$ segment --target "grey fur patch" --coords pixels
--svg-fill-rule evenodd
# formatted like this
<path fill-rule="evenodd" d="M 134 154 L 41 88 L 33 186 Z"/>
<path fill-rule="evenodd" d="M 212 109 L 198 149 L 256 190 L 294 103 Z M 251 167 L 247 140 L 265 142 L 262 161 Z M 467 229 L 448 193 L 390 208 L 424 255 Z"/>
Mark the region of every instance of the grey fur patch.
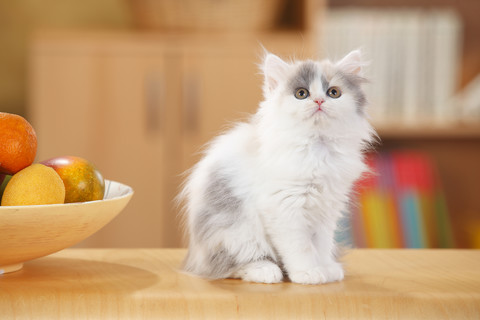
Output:
<path fill-rule="evenodd" d="M 362 83 L 366 82 L 366 79 L 357 75 L 353 74 L 346 73 L 339 71 L 337 75 L 340 77 L 342 81 L 345 85 L 348 90 L 351 91 L 357 103 L 357 112 L 362 115 L 364 111 L 364 106 L 368 103 L 365 95 L 361 87 Z"/>
<path fill-rule="evenodd" d="M 196 223 L 194 226 L 194 231 L 199 241 L 205 241 L 213 236 L 215 233 L 221 229 L 226 229 L 231 226 L 235 223 L 235 218 L 231 212 L 226 212 L 222 211 L 220 212 L 216 211 L 211 208 L 207 208 L 200 211 L 197 216 Z"/>
<path fill-rule="evenodd" d="M 213 234 L 221 229 L 226 229 L 232 226 L 241 219 L 240 213 L 243 205 L 243 201 L 234 195 L 233 191 L 229 185 L 227 177 L 217 171 L 213 173 L 212 172 L 210 181 L 205 190 L 205 207 L 201 208 L 197 216 L 193 231 L 196 235 L 199 241 L 205 241 L 213 235 Z"/>
<path fill-rule="evenodd" d="M 328 92 L 327 91 L 329 88 L 329 82 L 326 78 L 325 75 L 322 74 L 321 77 L 322 88 L 324 92 Z"/>
<path fill-rule="evenodd" d="M 182 265 L 182 269 L 188 272 L 192 273 L 208 278 L 212 279 L 216 279 L 225 278 L 231 275 L 238 266 L 234 256 L 228 253 L 226 249 L 221 247 L 216 251 L 211 253 L 207 256 L 204 264 L 199 265 L 195 265 L 193 261 L 191 249 L 187 252 L 187 255 Z"/>
<path fill-rule="evenodd" d="M 229 184 L 229 180 L 227 176 L 222 174 L 220 170 L 211 174 L 211 179 L 207 187 L 205 194 L 207 202 L 214 210 L 219 211 L 230 211 L 228 212 L 237 211 L 241 207 L 242 201 L 234 195 L 232 190 Z"/>
<path fill-rule="evenodd" d="M 247 265 L 252 262 L 261 261 L 266 260 L 278 265 L 275 259 L 267 255 L 251 261 L 242 263 L 238 263 L 234 256 L 229 253 L 226 249 L 219 249 L 219 250 L 211 254 L 208 261 L 209 265 L 208 272 L 205 276 L 212 279 L 217 279 L 226 278 L 230 276 L 237 270 L 243 266 Z"/>
<path fill-rule="evenodd" d="M 209 263 L 210 265 L 208 277 L 215 279 L 225 278 L 231 275 L 234 269 L 238 267 L 235 257 L 229 254 L 227 250 L 221 249 L 216 252 L 212 253 L 209 257 Z"/>
<path fill-rule="evenodd" d="M 306 61 L 299 66 L 297 73 L 288 81 L 287 88 L 294 93 L 299 88 L 304 88 L 309 89 L 311 84 L 316 76 L 316 67 L 314 61 Z"/>

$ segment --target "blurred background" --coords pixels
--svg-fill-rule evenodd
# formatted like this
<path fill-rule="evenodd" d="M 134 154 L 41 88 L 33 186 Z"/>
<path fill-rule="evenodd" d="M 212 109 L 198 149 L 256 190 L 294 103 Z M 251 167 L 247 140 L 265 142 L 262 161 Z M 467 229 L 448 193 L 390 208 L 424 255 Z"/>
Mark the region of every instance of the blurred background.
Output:
<path fill-rule="evenodd" d="M 372 80 L 367 89 L 370 101 L 370 114 L 381 139 L 368 161 L 378 174 L 363 180 L 356 188 L 357 204 L 347 213 L 339 238 L 355 247 L 441 247 L 480 248 L 480 19 L 480 0 L 264 0 L 83 0 L 0 0 L 0 111 L 24 115 L 36 129 L 38 140 L 37 161 L 61 155 L 76 155 L 91 160 L 106 177 L 132 186 L 136 193 L 126 209 L 111 223 L 79 245 L 85 247 L 183 247 L 180 217 L 173 200 L 180 188 L 183 172 L 199 160 L 199 148 L 219 132 L 228 122 L 244 118 L 247 113 L 254 112 L 262 98 L 261 91 L 262 78 L 257 67 L 264 48 L 286 58 L 338 58 L 356 48 L 362 48 L 370 64 L 366 74 Z"/>

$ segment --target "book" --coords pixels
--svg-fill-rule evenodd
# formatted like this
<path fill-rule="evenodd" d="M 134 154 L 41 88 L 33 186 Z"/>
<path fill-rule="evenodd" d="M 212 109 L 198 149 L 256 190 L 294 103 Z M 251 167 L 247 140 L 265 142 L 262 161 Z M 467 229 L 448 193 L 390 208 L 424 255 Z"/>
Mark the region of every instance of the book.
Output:
<path fill-rule="evenodd" d="M 442 191 L 441 183 L 432 160 L 428 155 L 417 151 L 397 151 L 389 153 L 374 154 L 367 157 L 367 163 L 373 173 L 368 175 L 358 183 L 356 190 L 359 203 L 351 222 L 352 240 L 356 246 L 378 248 L 446 248 L 454 246 L 454 239 L 447 207 L 447 201 Z"/>

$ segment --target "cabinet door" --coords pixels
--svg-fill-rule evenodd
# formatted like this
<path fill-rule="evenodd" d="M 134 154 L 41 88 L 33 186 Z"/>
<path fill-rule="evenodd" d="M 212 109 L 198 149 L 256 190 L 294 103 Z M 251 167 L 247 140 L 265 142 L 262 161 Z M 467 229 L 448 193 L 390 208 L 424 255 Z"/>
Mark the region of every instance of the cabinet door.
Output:
<path fill-rule="evenodd" d="M 30 66 L 30 101 L 28 115 L 37 133 L 38 147 L 36 160 L 41 161 L 54 156 L 67 155 L 92 156 L 93 151 L 91 142 L 96 134 L 95 117 L 98 97 L 97 81 L 99 58 L 92 54 L 71 54 L 67 52 L 59 53 L 55 50 L 50 50 L 49 46 L 37 46 L 32 55 Z M 98 159 L 91 158 L 92 162 Z"/>
<path fill-rule="evenodd" d="M 262 97 L 261 87 L 262 83 L 262 77 L 259 73 L 257 52 L 253 47 L 249 50 L 235 50 L 235 48 L 206 46 L 189 50 L 185 54 L 184 65 L 182 114 L 184 131 L 183 136 L 183 144 L 185 157 L 184 164 L 184 169 L 188 168 L 198 161 L 200 156 L 198 152 L 204 144 L 231 125 L 234 121 L 247 119 L 250 114 L 255 112 Z"/>
<path fill-rule="evenodd" d="M 42 54 L 34 59 L 34 65 L 32 113 L 39 140 L 39 157 L 43 159 L 53 156 L 71 154 L 87 158 L 95 164 L 107 179 L 115 180 L 132 186 L 135 193 L 127 208 L 107 226 L 79 245 L 101 247 L 130 247 L 179 246 L 181 234 L 177 231 L 175 215 L 169 210 L 173 191 L 170 172 L 178 162 L 180 150 L 178 139 L 178 108 L 170 107 L 178 104 L 179 77 L 172 70 L 177 69 L 175 54 L 158 46 L 145 48 L 134 43 L 124 47 L 115 43 L 99 44 L 97 50 L 76 51 L 74 55 Z"/>
<path fill-rule="evenodd" d="M 100 121 L 99 127 L 101 139 L 97 145 L 97 153 L 102 155 L 98 162 L 104 168 L 105 176 L 124 181 L 133 187 L 135 194 L 126 210 L 114 221 L 106 227 L 103 236 L 100 232 L 96 238 L 101 242 L 106 234 L 112 239 L 104 245 L 112 245 L 136 247 L 155 246 L 169 247 L 178 245 L 179 234 L 176 230 L 175 217 L 169 206 L 174 192 L 169 174 L 175 167 L 175 159 L 179 158 L 177 127 L 173 126 L 175 122 L 177 109 L 168 106 L 178 105 L 175 92 L 179 87 L 169 69 L 175 63 L 174 58 L 123 54 L 116 53 L 105 59 L 103 67 L 105 77 L 103 91 L 100 101 L 101 106 L 97 115 Z M 92 241 L 96 240 L 94 235 Z"/>

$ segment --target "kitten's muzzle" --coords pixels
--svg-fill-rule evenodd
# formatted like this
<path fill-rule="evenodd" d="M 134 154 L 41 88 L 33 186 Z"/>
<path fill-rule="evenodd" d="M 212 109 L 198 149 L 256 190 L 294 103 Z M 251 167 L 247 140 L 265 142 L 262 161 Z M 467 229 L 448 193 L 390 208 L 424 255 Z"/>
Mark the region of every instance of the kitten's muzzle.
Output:
<path fill-rule="evenodd" d="M 322 107 L 321 109 L 322 104 L 326 101 L 322 99 L 318 99 L 313 101 L 316 103 L 317 103 L 318 107 L 318 111 L 322 111 Z"/>

